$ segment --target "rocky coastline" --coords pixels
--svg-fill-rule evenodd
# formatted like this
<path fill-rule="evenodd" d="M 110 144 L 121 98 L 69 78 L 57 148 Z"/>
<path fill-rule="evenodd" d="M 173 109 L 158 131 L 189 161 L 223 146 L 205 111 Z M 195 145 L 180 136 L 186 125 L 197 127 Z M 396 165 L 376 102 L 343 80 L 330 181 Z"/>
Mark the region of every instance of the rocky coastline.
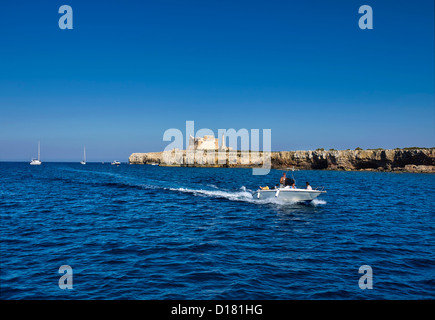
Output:
<path fill-rule="evenodd" d="M 435 173 L 435 148 L 407 148 L 403 149 L 395 149 L 355 150 L 339 150 L 289 151 L 271 152 L 271 167 L 277 169 L 294 167 L 297 169 L 304 169 L 356 171 L 410 172 L 417 173 Z M 130 164 L 158 164 L 162 166 L 219 167 L 260 167 L 262 164 L 262 153 L 252 156 L 250 152 L 233 151 L 232 161 L 227 161 L 223 164 L 218 164 L 217 153 L 215 161 L 207 161 L 206 156 L 203 152 L 196 152 L 193 158 L 187 161 L 191 155 L 187 154 L 185 150 L 177 150 L 177 155 L 179 160 L 177 164 L 169 164 L 164 161 L 165 157 L 163 152 L 140 153 L 133 153 L 129 158 Z"/>

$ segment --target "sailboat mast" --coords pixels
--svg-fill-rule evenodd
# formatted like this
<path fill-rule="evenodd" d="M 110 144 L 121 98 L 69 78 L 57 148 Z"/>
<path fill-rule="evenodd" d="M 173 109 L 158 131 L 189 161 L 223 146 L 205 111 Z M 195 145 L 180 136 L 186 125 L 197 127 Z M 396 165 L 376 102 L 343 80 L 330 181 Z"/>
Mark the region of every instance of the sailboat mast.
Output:
<path fill-rule="evenodd" d="M 84 145 L 84 162 L 86 162 L 86 150 Z"/>
<path fill-rule="evenodd" d="M 38 160 L 40 160 L 40 141 L 38 141 Z"/>

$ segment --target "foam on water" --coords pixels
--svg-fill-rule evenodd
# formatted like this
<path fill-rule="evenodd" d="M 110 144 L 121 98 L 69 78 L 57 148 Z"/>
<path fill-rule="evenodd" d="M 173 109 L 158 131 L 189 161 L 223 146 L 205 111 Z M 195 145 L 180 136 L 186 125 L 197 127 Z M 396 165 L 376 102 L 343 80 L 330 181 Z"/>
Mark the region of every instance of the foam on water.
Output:
<path fill-rule="evenodd" d="M 252 193 L 245 190 L 239 191 L 233 191 L 235 192 L 224 190 L 212 190 L 198 189 L 194 189 L 179 187 L 181 188 L 167 188 L 167 190 L 176 191 L 181 192 L 188 193 L 199 196 L 204 196 L 218 198 L 223 198 L 234 201 L 252 201 L 253 199 Z"/>
<path fill-rule="evenodd" d="M 325 205 L 327 202 L 325 200 L 319 199 L 315 198 L 317 199 L 312 200 L 310 204 L 314 206 L 323 205 Z"/>

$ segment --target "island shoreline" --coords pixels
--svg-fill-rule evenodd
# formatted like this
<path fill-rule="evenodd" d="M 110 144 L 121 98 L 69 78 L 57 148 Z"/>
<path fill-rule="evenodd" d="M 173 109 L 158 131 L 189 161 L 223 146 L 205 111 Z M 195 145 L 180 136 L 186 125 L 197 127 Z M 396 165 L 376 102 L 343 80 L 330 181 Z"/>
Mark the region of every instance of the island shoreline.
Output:
<path fill-rule="evenodd" d="M 270 169 L 287 170 L 294 168 L 300 170 L 361 171 L 382 172 L 435 173 L 435 148 L 410 148 L 406 149 L 345 150 L 274 151 L 270 153 Z M 238 168 L 262 168 L 263 152 L 257 153 L 246 151 L 230 151 L 225 154 L 233 156 L 232 161 L 227 160 L 224 164 L 218 162 L 217 149 L 214 155 L 214 162 L 207 158 L 207 152 L 201 150 L 186 153 L 186 150 L 173 150 L 166 152 L 171 152 L 179 160 L 174 164 L 169 164 L 164 161 L 164 152 L 134 153 L 129 157 L 129 164 L 157 164 L 161 166 L 174 167 Z"/>

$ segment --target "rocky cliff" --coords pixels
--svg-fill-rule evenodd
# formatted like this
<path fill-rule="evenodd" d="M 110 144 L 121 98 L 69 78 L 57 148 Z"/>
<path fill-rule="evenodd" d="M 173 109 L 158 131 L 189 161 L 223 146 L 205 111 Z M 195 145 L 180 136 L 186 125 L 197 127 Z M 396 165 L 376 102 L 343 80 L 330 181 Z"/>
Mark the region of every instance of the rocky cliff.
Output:
<path fill-rule="evenodd" d="M 271 168 L 284 168 L 293 167 L 301 169 L 357 170 L 380 171 L 409 172 L 435 173 L 435 148 L 429 149 L 403 149 L 385 150 L 381 149 L 373 150 L 337 150 L 323 151 L 319 150 L 311 151 L 293 151 L 271 152 Z M 218 161 L 218 157 L 217 152 L 211 159 L 201 152 L 193 155 L 186 154 L 186 151 L 181 150 L 175 151 L 171 154 L 177 158 L 177 164 L 168 164 L 163 152 L 145 153 L 133 153 L 129 159 L 130 163 L 137 164 L 145 164 L 158 163 L 162 165 L 189 166 L 224 167 L 255 167 L 262 164 L 262 154 L 254 156 L 247 152 L 232 152 L 232 156 L 227 153 L 227 160 L 223 163 Z"/>

